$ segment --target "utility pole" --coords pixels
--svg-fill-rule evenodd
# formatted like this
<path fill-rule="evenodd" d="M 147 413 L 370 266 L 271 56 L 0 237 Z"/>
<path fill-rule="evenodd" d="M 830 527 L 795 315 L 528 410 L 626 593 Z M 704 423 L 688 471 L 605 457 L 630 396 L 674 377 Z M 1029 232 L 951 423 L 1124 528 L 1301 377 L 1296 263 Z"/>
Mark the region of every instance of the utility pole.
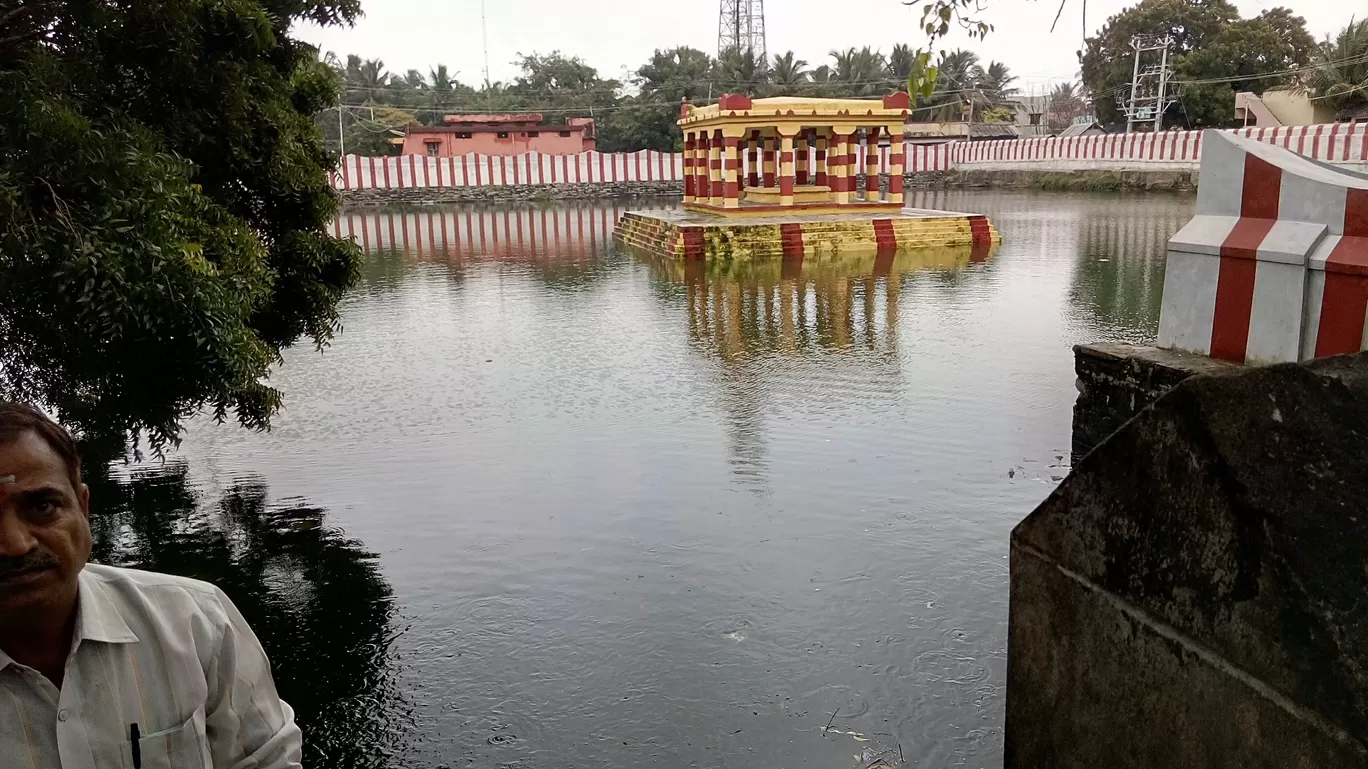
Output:
<path fill-rule="evenodd" d="M 486 88 L 490 87 L 489 48 L 489 44 L 487 18 L 487 0 L 481 0 L 481 15 L 483 42 L 484 65 L 483 70 L 484 79 Z"/>
<path fill-rule="evenodd" d="M 339 141 L 340 153 L 338 153 L 345 158 L 345 143 L 342 113 L 343 107 L 339 102 L 338 109 Z"/>
<path fill-rule="evenodd" d="M 1157 101 L 1160 106 L 1156 111 L 1154 129 L 1156 133 L 1162 131 L 1162 117 L 1167 108 L 1166 97 L 1166 92 L 1170 73 L 1168 65 L 1169 45 L 1165 45 L 1162 51 L 1161 65 L 1159 74 L 1158 95 Z"/>
<path fill-rule="evenodd" d="M 1118 95 L 1118 106 L 1127 115 L 1127 132 L 1135 132 L 1137 125 L 1153 121 L 1153 131 L 1162 131 L 1163 115 L 1175 101 L 1169 94 L 1169 83 L 1172 73 L 1169 61 L 1169 53 L 1175 41 L 1170 35 L 1159 36 L 1137 36 L 1131 39 L 1131 46 L 1135 52 L 1132 81 L 1129 92 L 1124 99 Z M 1157 56 L 1157 63 L 1145 64 L 1146 59 L 1153 63 Z"/>

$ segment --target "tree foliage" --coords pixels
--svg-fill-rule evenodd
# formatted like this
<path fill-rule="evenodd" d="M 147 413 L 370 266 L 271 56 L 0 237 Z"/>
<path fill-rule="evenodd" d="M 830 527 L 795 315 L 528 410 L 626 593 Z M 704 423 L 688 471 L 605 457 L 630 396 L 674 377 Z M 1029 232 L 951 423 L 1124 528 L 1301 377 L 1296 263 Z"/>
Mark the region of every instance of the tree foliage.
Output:
<path fill-rule="evenodd" d="M 348 56 L 345 63 L 330 53 L 322 59 L 333 69 L 344 104 L 319 116 L 319 126 L 336 149 L 340 123 L 347 153 L 385 154 L 410 123 L 438 124 L 447 113 L 541 112 L 553 124 L 575 116 L 596 118 L 599 148 L 605 151 L 678 150 L 683 144 L 677 125 L 681 100 L 704 104 L 727 92 L 756 96 L 873 97 L 904 89 L 917 72 L 927 70 L 929 58 L 919 56 L 909 45 L 897 45 L 888 56 L 871 47 L 831 51 L 830 62 L 814 67 L 791 51 L 775 55 L 770 61 L 759 61 L 749 52 L 725 51 L 719 59 L 689 46 L 658 50 L 623 82 L 603 77 L 581 59 L 557 53 L 520 55 L 515 62 L 520 74 L 511 82 L 486 83 L 477 89 L 460 83 L 444 64 L 432 67 L 426 77 L 413 70 L 401 77 L 385 71 L 384 62 Z M 960 120 L 962 98 L 972 100 L 975 113 L 1008 103 L 1016 93 L 1008 67 L 996 61 L 981 69 L 974 53 L 958 51 L 948 57 L 950 72 L 945 88 L 919 98 L 922 118 L 945 112 Z"/>
<path fill-rule="evenodd" d="M 1307 65 L 1316 47 L 1306 28 L 1305 20 L 1285 8 L 1271 8 L 1250 19 L 1241 19 L 1237 8 L 1226 0 L 1145 0 L 1110 18 L 1096 37 L 1087 38 L 1080 59 L 1083 83 L 1094 96 L 1098 116 L 1106 123 L 1125 119 L 1117 104 L 1118 95 L 1124 99 L 1129 92 L 1135 58 L 1130 39 L 1138 35 L 1172 35 L 1174 42 L 1171 56 L 1179 102 L 1165 115 L 1168 122 L 1192 125 L 1224 126 L 1234 121 L 1234 93 L 1242 91 L 1261 93 L 1267 89 L 1297 83 L 1297 68 Z"/>
<path fill-rule="evenodd" d="M 1315 60 L 1316 65 L 1308 84 L 1315 96 L 1337 110 L 1350 111 L 1361 109 L 1368 104 L 1368 19 L 1352 21 L 1333 38 L 1328 37 L 1318 48 Z"/>
<path fill-rule="evenodd" d="M 0 397 L 43 403 L 88 440 L 116 452 L 130 435 L 142 435 L 156 450 L 176 441 L 183 419 L 206 407 L 251 428 L 266 428 L 282 397 L 264 381 L 282 350 L 304 335 L 324 345 L 338 327 L 337 302 L 354 280 L 360 257 L 355 247 L 324 233 L 339 204 L 326 179 L 332 163 L 313 116 L 337 100 L 333 79 L 310 47 L 288 36 L 293 21 L 348 22 L 358 14 L 355 2 L 151 0 L 127 4 L 30 3 L 0 6 L 0 100 L 0 221 Z"/>

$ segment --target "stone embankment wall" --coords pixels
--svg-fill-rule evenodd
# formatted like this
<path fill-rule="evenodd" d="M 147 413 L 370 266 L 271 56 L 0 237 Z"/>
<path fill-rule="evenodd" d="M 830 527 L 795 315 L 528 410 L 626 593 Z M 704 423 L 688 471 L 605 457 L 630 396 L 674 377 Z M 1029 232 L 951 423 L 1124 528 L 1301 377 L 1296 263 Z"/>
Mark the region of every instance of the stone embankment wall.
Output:
<path fill-rule="evenodd" d="M 1011 585 L 1005 766 L 1009 769 L 1097 769 L 1368 767 L 1368 590 L 1368 478 L 1361 461 L 1368 453 L 1368 354 L 1187 378 L 1076 464 L 1070 477 L 1012 533 Z M 1143 398 L 1188 368 L 1146 358 L 1136 369 L 1129 360 L 1109 374 Z"/>

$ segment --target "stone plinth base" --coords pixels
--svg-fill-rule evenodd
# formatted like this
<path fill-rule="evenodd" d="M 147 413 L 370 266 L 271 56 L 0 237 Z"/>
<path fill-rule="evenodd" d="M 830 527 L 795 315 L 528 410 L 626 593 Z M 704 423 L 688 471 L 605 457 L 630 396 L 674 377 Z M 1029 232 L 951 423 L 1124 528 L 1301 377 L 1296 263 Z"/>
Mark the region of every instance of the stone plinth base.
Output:
<path fill-rule="evenodd" d="M 1233 372 L 1241 370 L 1239 366 L 1193 354 L 1147 346 L 1119 344 L 1076 345 L 1075 350 L 1078 397 L 1074 412 L 1072 450 L 1076 462 L 1118 429 L 1181 382 L 1195 375 Z"/>
<path fill-rule="evenodd" d="M 985 216 L 915 209 L 873 215 L 853 214 L 762 216 L 736 219 L 689 211 L 651 212 L 628 212 L 619 224 L 614 237 L 620 244 L 655 255 L 687 259 L 757 259 L 845 253 L 870 253 L 922 248 L 971 248 L 985 256 L 1002 239 Z"/>
<path fill-rule="evenodd" d="M 1301 365 L 1287 364 L 1186 379 L 1076 464 L 1070 477 L 1012 533 L 1005 769 L 1286 769 L 1292 767 L 1368 767 L 1368 569 L 1368 472 L 1368 354 Z"/>

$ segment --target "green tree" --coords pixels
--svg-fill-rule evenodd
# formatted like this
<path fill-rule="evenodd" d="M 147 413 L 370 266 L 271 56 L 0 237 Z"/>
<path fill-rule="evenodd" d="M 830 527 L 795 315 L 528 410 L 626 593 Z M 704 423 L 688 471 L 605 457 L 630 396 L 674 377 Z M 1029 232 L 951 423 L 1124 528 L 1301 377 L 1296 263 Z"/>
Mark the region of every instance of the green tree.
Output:
<path fill-rule="evenodd" d="M 606 151 L 649 149 L 673 151 L 682 147 L 682 135 L 677 126 L 682 101 L 703 102 L 711 96 L 714 85 L 710 80 L 714 67 L 712 58 L 703 51 L 687 47 L 655 51 L 649 61 L 637 70 L 631 82 L 639 91 L 636 97 L 623 100 L 620 109 L 608 116 L 600 130 L 600 147 Z"/>
<path fill-rule="evenodd" d="M 1341 111 L 1355 110 L 1368 105 L 1368 19 L 1352 21 L 1333 38 L 1328 37 L 1319 47 L 1315 59 L 1316 65 L 1309 78 L 1308 86 L 1316 98 L 1324 100 L 1329 106 Z"/>
<path fill-rule="evenodd" d="M 797 58 L 793 50 L 782 54 L 775 55 L 770 72 L 770 86 L 768 90 L 770 95 L 789 96 L 795 95 L 804 89 L 809 83 L 807 67 L 809 62 Z"/>
<path fill-rule="evenodd" d="M 1182 100 L 1167 119 L 1218 126 L 1233 123 L 1234 94 L 1239 91 L 1262 93 L 1266 89 L 1295 83 L 1296 69 L 1308 63 L 1316 46 L 1301 17 L 1284 8 L 1269 9 L 1250 19 L 1241 19 L 1235 6 L 1225 0 L 1145 0 L 1110 19 L 1097 36 L 1087 39 L 1080 57 L 1083 84 L 1096 96 L 1095 109 L 1105 123 L 1124 119 L 1116 100 L 1128 94 L 1135 55 L 1129 41 L 1136 35 L 1171 35 L 1175 41 L 1171 58 Z"/>
<path fill-rule="evenodd" d="M 177 441 L 183 419 L 205 408 L 250 428 L 266 428 L 282 397 L 266 383 L 270 367 L 301 335 L 325 345 L 338 327 L 337 303 L 357 275 L 359 252 L 324 232 L 339 204 L 326 179 L 334 160 L 326 150 L 314 115 L 338 102 L 336 79 L 314 49 L 289 36 L 294 23 L 347 24 L 360 13 L 355 0 L 302 3 L 242 0 L 227 5 L 209 0 L 151 0 L 125 4 L 31 3 L 0 14 L 0 100 L 0 261 L 0 397 L 43 402 L 64 422 L 106 451 L 121 450 L 128 435 L 141 435 L 155 450 Z"/>
<path fill-rule="evenodd" d="M 518 101 L 517 109 L 544 112 L 554 122 L 562 122 L 569 117 L 592 117 L 596 109 L 612 108 L 617 105 L 621 85 L 619 81 L 600 78 L 598 71 L 577 57 L 566 57 L 557 50 L 547 54 L 520 55 L 517 63 L 523 72 L 509 89 Z"/>

